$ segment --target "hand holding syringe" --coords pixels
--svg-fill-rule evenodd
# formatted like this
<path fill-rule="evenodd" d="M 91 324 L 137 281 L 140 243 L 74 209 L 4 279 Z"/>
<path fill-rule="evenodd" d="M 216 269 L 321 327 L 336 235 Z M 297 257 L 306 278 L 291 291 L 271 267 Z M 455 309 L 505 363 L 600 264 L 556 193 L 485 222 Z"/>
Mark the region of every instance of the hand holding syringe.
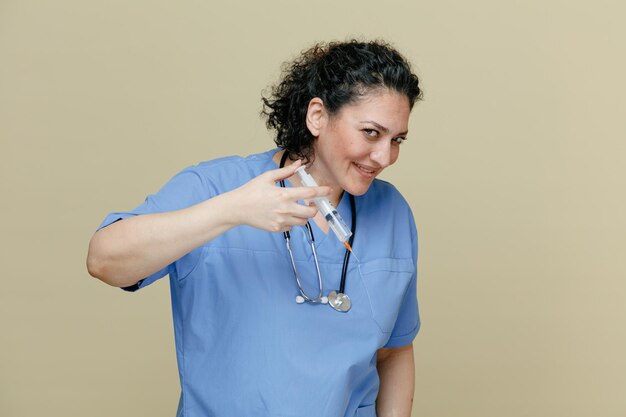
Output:
<path fill-rule="evenodd" d="M 345 223 L 340 215 L 327 198 L 314 198 L 313 201 L 328 223 L 330 227 L 340 241 L 345 245 L 348 250 L 352 251 L 348 241 L 352 233 Z M 302 184 L 309 187 L 317 187 L 318 185 L 311 175 L 307 173 L 303 165 L 294 171 L 298 174 Z"/>

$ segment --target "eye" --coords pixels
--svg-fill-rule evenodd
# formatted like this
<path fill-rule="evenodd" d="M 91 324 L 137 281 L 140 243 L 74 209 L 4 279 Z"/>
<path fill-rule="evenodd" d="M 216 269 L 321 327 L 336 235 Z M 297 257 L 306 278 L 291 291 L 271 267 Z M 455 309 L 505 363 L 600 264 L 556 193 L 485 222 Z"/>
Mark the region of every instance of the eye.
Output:
<path fill-rule="evenodd" d="M 397 138 L 393 138 L 392 141 L 398 144 L 399 144 L 403 143 L 406 139 L 406 137 L 395 137 Z"/>
<path fill-rule="evenodd" d="M 379 133 L 377 130 L 373 129 L 365 128 L 363 131 L 367 137 L 371 138 L 375 138 L 378 137 Z"/>

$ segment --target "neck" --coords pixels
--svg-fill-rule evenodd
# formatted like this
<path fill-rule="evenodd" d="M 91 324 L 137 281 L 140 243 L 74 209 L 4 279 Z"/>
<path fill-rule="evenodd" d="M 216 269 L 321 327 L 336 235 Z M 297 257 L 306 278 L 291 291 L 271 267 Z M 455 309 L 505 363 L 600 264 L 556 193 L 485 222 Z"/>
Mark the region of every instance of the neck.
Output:
<path fill-rule="evenodd" d="M 332 205 L 335 207 L 339 204 L 343 191 L 338 184 L 334 184 L 326 180 L 325 176 L 323 174 L 325 170 L 321 167 L 313 162 L 306 166 L 306 170 L 315 180 L 319 186 L 328 186 L 332 189 L 329 199 Z M 294 175 L 286 179 L 295 186 L 303 186 L 300 181 L 298 175 Z M 285 151 L 279 151 L 274 155 L 273 160 L 278 166 Z M 284 166 L 289 166 L 294 162 L 288 156 L 285 160 Z"/>
<path fill-rule="evenodd" d="M 337 207 L 343 193 L 343 189 L 336 183 L 329 181 L 325 175 L 326 171 L 323 166 L 318 165 L 314 162 L 307 167 L 307 172 L 315 179 L 319 186 L 329 186 L 331 189 L 331 194 L 329 195 L 329 199 L 331 203 L 334 207 Z"/>

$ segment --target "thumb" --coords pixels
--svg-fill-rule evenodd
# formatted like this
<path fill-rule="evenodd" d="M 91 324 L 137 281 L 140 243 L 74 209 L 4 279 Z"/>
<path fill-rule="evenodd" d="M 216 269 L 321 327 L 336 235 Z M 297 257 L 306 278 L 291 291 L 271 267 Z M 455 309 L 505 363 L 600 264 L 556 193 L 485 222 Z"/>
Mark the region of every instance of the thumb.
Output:
<path fill-rule="evenodd" d="M 269 171 L 268 172 L 271 179 L 275 182 L 283 180 L 288 178 L 292 176 L 295 172 L 302 164 L 301 160 L 296 160 L 291 164 L 285 167 Z"/>

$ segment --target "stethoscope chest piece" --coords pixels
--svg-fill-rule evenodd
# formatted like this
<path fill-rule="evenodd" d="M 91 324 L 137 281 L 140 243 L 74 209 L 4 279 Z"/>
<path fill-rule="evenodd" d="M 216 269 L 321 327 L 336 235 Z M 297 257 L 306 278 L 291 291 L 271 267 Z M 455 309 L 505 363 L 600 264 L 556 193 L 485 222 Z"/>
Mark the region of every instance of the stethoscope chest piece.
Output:
<path fill-rule="evenodd" d="M 348 295 L 332 290 L 328 295 L 328 303 L 331 307 L 337 311 L 341 312 L 345 312 L 349 311 L 351 307 L 351 303 L 350 299 Z"/>

